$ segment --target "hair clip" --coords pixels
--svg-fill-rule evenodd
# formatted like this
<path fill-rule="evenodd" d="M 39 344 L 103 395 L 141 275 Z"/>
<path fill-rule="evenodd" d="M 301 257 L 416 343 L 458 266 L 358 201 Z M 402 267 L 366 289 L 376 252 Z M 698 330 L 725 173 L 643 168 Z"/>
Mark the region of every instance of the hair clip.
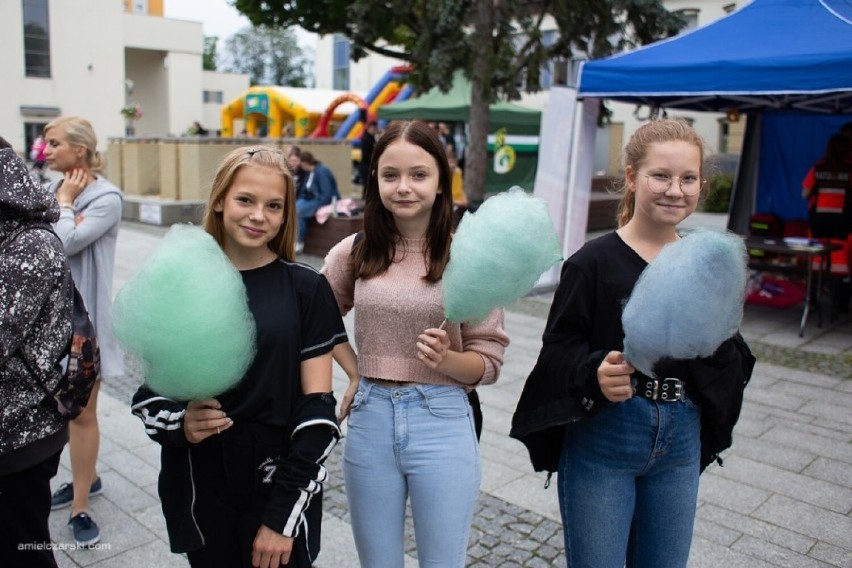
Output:
<path fill-rule="evenodd" d="M 283 155 L 283 152 L 281 150 L 274 148 L 262 148 L 253 147 L 246 150 L 246 154 L 252 157 L 257 153 L 262 152 L 270 152 L 279 155 Z"/>

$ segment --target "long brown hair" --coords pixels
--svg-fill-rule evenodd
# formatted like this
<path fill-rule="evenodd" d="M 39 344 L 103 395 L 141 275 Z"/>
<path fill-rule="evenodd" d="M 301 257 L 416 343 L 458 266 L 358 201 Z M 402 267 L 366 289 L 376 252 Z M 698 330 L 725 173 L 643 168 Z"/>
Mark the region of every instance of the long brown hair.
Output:
<path fill-rule="evenodd" d="M 676 141 L 682 141 L 695 145 L 700 151 L 701 168 L 700 177 L 704 178 L 705 164 L 705 145 L 703 140 L 693 128 L 682 120 L 670 119 L 663 119 L 646 123 L 637 129 L 629 140 L 624 150 L 624 161 L 625 173 L 629 165 L 635 175 L 640 168 L 647 155 L 650 146 L 657 143 Z M 622 227 L 633 217 L 635 209 L 635 193 L 629 189 L 626 173 L 624 178 L 616 189 L 622 193 L 622 198 L 619 204 L 616 217 L 618 227 Z M 701 193 L 705 191 L 706 184 L 702 184 Z"/>
<path fill-rule="evenodd" d="M 391 144 L 401 140 L 417 146 L 429 153 L 436 161 L 439 173 L 439 187 L 442 191 L 438 193 L 432 207 L 430 220 L 426 236 L 426 274 L 424 279 L 430 282 L 436 282 L 440 280 L 449 259 L 449 252 L 453 222 L 452 216 L 451 173 L 443 145 L 437 133 L 425 123 L 420 121 L 396 121 L 391 123 L 378 140 L 373 153 L 365 193 L 364 226 L 364 237 L 353 247 L 352 254 L 359 278 L 368 278 L 382 274 L 389 268 L 395 255 L 397 244 L 401 237 L 391 212 L 384 207 L 379 194 L 377 170 L 381 156 Z"/>
<path fill-rule="evenodd" d="M 223 213 L 214 210 L 224 200 L 239 169 L 245 167 L 258 166 L 272 169 L 283 178 L 285 186 L 283 209 L 283 221 L 278 233 L 266 245 L 277 255 L 291 262 L 295 260 L 296 218 L 295 192 L 293 179 L 283 153 L 276 148 L 267 146 L 239 147 L 226 156 L 216 172 L 207 206 L 205 210 L 202 223 L 204 230 L 214 237 L 220 247 L 224 247 L 225 235 Z"/>

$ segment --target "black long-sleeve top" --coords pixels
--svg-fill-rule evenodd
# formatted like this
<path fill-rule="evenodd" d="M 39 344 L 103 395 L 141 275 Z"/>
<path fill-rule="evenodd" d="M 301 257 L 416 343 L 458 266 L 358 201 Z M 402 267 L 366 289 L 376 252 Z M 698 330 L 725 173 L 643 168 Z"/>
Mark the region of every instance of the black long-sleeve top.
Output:
<path fill-rule="evenodd" d="M 307 514 L 309 507 L 318 511 L 320 490 L 327 474 L 322 464 L 340 436 L 332 393 L 304 395 L 301 390 L 300 362 L 328 353 L 336 344 L 347 341 L 345 329 L 333 294 L 327 280 L 312 267 L 279 259 L 263 267 L 241 272 L 257 331 L 257 353 L 244 378 L 229 391 L 218 396 L 223 411 L 237 423 L 250 422 L 281 429 L 281 442 L 286 448 L 274 475 L 274 487 L 262 519 L 266 526 L 286 536 L 295 536 L 304 529 L 311 539 L 319 535 L 318 527 L 308 530 L 306 522 L 320 515 Z M 187 552 L 203 547 L 204 539 L 194 519 L 194 476 L 203 474 L 193 469 L 193 448 L 184 435 L 183 426 L 186 404 L 157 395 L 143 385 L 134 396 L 131 409 L 144 423 L 147 435 L 162 446 L 159 490 L 172 551 Z"/>
<path fill-rule="evenodd" d="M 557 470 L 565 425 L 591 416 L 603 405 L 609 403 L 600 390 L 596 372 L 608 351 L 623 351 L 624 333 L 621 322 L 623 308 L 647 263 L 614 232 L 589 242 L 565 262 L 543 336 L 543 346 L 536 364 L 525 386 L 516 410 L 510 435 L 526 444 L 535 470 Z M 731 444 L 731 433 L 739 415 L 744 388 L 750 377 L 754 359 L 742 338 L 738 334 L 723 343 L 711 357 L 686 360 L 660 360 L 654 368 L 658 376 L 675 377 L 685 380 L 689 396 L 702 407 L 701 458 L 702 470 Z"/>

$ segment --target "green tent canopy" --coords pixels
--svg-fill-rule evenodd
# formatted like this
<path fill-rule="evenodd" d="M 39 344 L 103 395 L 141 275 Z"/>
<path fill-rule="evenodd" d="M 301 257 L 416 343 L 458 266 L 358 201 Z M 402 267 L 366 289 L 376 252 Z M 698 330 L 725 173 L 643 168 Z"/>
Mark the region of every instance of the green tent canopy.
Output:
<path fill-rule="evenodd" d="M 449 92 L 443 93 L 436 86 L 424 94 L 403 102 L 379 106 L 378 111 L 378 118 L 384 120 L 407 119 L 417 119 L 431 121 L 460 122 L 469 122 L 471 99 L 471 83 L 458 71 L 454 77 L 453 83 Z M 540 126 L 541 112 L 507 102 L 500 102 L 490 105 L 490 131 L 505 127 L 509 132 L 515 134 L 529 134 L 538 135 Z"/>

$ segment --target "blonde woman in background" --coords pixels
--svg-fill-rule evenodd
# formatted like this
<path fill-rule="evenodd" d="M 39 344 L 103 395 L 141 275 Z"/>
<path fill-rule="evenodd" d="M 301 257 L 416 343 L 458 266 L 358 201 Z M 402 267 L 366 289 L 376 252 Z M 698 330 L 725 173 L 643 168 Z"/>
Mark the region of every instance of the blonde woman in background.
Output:
<path fill-rule="evenodd" d="M 81 117 L 60 117 L 46 125 L 44 130 L 46 163 L 49 168 L 63 174 L 63 178 L 52 183 L 49 188 L 55 195 L 60 207 L 60 217 L 53 227 L 62 240 L 70 265 L 74 281 L 84 300 L 98 337 L 101 359 L 101 377 L 112 377 L 124 374 L 123 355 L 111 332 L 112 288 L 116 243 L 122 209 L 122 191 L 103 177 L 105 162 L 97 147 L 97 137 L 90 123 Z M 100 384 L 99 380 L 93 388 L 89 402 L 82 414 L 70 423 L 69 443 L 73 483 L 63 484 L 53 495 L 51 507 L 57 509 L 71 505 L 69 525 L 78 545 L 87 546 L 100 542 L 100 531 L 90 514 L 89 497 L 102 491 L 101 481 L 95 472 L 99 446 L 99 429 L 97 417 L 97 401 Z"/>

